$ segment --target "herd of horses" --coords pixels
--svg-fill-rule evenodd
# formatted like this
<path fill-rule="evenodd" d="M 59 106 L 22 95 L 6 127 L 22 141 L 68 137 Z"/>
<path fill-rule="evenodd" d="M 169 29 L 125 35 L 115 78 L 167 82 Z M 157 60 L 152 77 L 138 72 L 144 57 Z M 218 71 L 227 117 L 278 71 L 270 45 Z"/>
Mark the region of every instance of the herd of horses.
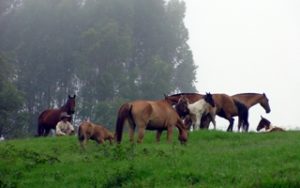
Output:
<path fill-rule="evenodd" d="M 114 139 L 119 144 L 122 140 L 122 135 L 125 124 L 128 122 L 129 128 L 129 140 L 133 142 L 136 127 L 138 136 L 137 142 L 142 144 L 144 136 L 146 130 L 152 130 L 156 131 L 156 141 L 160 141 L 161 134 L 165 129 L 167 132 L 167 141 L 171 142 L 174 127 L 178 128 L 178 138 L 181 143 L 185 143 L 188 138 L 188 133 L 191 129 L 195 130 L 202 129 L 208 129 L 211 122 L 216 130 L 216 123 L 215 119 L 216 115 L 229 121 L 227 131 L 233 131 L 234 117 L 238 116 L 238 131 L 248 132 L 249 128 L 248 117 L 250 108 L 256 104 L 260 104 L 267 114 L 271 111 L 268 98 L 265 93 L 243 93 L 230 96 L 226 94 L 214 94 L 208 93 L 204 94 L 194 93 L 181 93 L 168 96 L 166 94 L 162 100 L 138 100 L 125 103 L 119 107 L 114 134 L 102 125 L 97 125 L 89 121 L 83 121 L 80 125 L 78 131 L 78 138 L 82 146 L 90 139 L 95 140 L 99 143 L 103 143 L 106 139 L 112 143 Z M 75 111 L 75 101 L 76 95 L 72 96 L 69 95 L 66 103 L 61 107 L 57 109 L 48 109 L 44 111 L 38 116 L 37 136 L 47 136 L 51 129 L 55 129 L 56 124 L 60 121 L 60 113 L 65 112 L 71 116 L 70 122 Z M 272 126 L 270 122 L 262 116 L 256 131 L 266 128 L 266 132 L 279 131 L 283 131 L 283 129 Z"/>

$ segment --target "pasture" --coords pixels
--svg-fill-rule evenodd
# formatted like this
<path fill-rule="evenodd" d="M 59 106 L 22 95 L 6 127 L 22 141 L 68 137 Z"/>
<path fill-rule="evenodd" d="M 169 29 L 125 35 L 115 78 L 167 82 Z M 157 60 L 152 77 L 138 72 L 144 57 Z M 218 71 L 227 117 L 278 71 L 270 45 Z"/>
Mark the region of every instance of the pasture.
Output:
<path fill-rule="evenodd" d="M 42 137 L 0 142 L 0 187 L 123 187 L 236 187 L 246 188 L 251 187 L 300 187 L 300 132 L 294 131 L 280 132 L 268 134 L 248 133 L 238 133 L 215 131 L 201 131 L 190 133 L 187 145 L 181 145 L 177 139 L 177 133 L 173 134 L 173 143 L 168 144 L 166 140 L 166 132 L 163 132 L 160 144 L 155 142 L 155 132 L 146 131 L 143 144 L 129 144 L 126 132 L 120 145 L 111 145 L 107 143 L 103 145 L 98 145 L 92 141 L 87 144 L 86 149 L 82 151 L 76 136 L 64 137 Z"/>

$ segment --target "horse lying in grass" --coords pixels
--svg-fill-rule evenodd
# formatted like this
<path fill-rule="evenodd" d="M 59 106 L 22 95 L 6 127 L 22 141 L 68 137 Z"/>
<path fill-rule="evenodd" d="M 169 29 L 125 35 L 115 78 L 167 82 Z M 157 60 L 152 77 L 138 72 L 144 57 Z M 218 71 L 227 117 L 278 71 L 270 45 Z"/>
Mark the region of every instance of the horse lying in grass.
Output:
<path fill-rule="evenodd" d="M 179 141 L 183 144 L 187 141 L 188 133 L 188 129 L 182 122 L 179 116 L 168 101 L 164 100 L 151 101 L 145 100 L 139 100 L 135 101 L 132 101 L 124 104 L 119 108 L 116 125 L 115 134 L 116 143 L 120 143 L 122 139 L 122 134 L 125 123 L 128 122 L 129 126 L 129 132 L 130 142 L 134 142 L 134 136 L 135 128 L 138 127 L 138 138 L 137 142 L 142 143 L 146 129 L 149 130 L 153 130 L 157 131 L 156 139 L 159 142 L 160 137 L 163 130 L 167 130 L 167 139 L 169 143 L 171 142 L 173 130 L 174 127 L 177 127 L 179 133 L 178 137 Z"/>
<path fill-rule="evenodd" d="M 81 123 L 78 130 L 78 139 L 82 147 L 86 144 L 89 139 L 94 140 L 99 144 L 103 144 L 107 139 L 112 145 L 114 138 L 113 132 L 112 134 L 108 129 L 101 125 L 98 125 L 88 121 L 85 121 Z"/>
<path fill-rule="evenodd" d="M 268 132 L 276 132 L 285 131 L 285 130 L 279 127 L 273 126 L 270 121 L 265 118 L 261 116 L 261 119 L 258 125 L 256 130 L 259 131 L 264 128 L 265 128 L 265 131 Z"/>

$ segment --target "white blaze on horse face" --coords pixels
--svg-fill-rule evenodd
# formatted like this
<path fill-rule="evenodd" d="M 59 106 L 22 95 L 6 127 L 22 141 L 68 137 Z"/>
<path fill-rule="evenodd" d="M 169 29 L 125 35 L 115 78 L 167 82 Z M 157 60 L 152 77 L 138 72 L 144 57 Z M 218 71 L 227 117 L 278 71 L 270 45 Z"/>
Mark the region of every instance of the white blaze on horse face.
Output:
<path fill-rule="evenodd" d="M 196 118 L 196 120 L 193 119 L 193 123 L 195 127 L 195 130 L 199 130 L 201 120 L 202 116 L 204 113 L 208 113 L 211 106 L 211 105 L 204 100 L 205 99 L 201 99 L 192 104 L 188 103 L 188 109 L 190 110 L 190 114 L 194 115 Z"/>

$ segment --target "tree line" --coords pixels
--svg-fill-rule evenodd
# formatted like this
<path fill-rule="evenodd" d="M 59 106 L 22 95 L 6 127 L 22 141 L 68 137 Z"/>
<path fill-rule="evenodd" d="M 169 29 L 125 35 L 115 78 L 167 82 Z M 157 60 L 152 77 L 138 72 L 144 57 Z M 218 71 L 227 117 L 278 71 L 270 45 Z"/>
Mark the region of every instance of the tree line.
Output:
<path fill-rule="evenodd" d="M 77 104 L 76 119 L 82 119 L 88 116 L 93 121 L 105 124 L 109 127 L 114 127 L 116 113 L 119 106 L 126 101 L 138 99 L 162 99 L 164 94 L 182 91 L 189 92 L 195 92 L 194 84 L 196 67 L 193 61 L 192 53 L 187 43 L 188 37 L 188 31 L 184 24 L 185 8 L 184 2 L 177 0 L 166 1 L 162 0 L 37 0 L 2 0 L 0 8 L 0 78 L 0 134 L 9 137 L 16 137 L 32 135 L 36 132 L 37 120 L 39 113 L 48 108 L 54 108 L 63 105 L 69 94 L 77 94 Z"/>

